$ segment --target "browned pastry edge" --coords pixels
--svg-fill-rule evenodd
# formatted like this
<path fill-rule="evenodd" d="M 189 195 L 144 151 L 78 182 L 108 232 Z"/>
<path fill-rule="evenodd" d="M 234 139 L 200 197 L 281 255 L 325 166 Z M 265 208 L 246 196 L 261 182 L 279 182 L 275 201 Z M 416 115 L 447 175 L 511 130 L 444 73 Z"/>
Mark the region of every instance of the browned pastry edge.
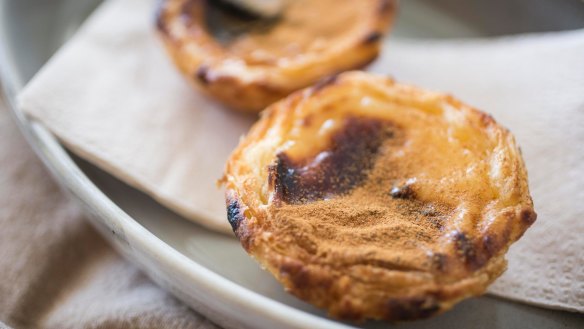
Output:
<path fill-rule="evenodd" d="M 289 114 L 301 102 L 306 102 L 307 98 L 314 97 L 324 88 L 334 88 L 338 84 L 350 84 L 356 81 L 369 79 L 366 74 L 350 72 L 326 82 L 296 93 L 268 108 L 233 153 L 227 165 L 224 180 L 227 188 L 226 201 L 229 222 L 244 248 L 279 280 L 290 293 L 319 307 L 327 309 L 331 316 L 346 320 L 361 321 L 367 319 L 378 319 L 397 321 L 425 318 L 444 312 L 463 299 L 483 294 L 489 284 L 502 274 L 506 268 L 505 254 L 512 243 L 519 239 L 536 218 L 527 185 L 527 174 L 519 152 L 509 131 L 501 127 L 489 116 L 477 110 L 465 106 L 450 96 L 442 95 L 446 102 L 471 116 L 477 116 L 484 128 L 495 129 L 503 141 L 516 152 L 517 156 L 511 163 L 515 188 L 520 194 L 517 205 L 502 214 L 505 220 L 479 239 L 469 239 L 459 230 L 452 238 L 457 252 L 464 263 L 454 263 L 450 255 L 435 254 L 445 273 L 452 269 L 463 274 L 449 275 L 445 278 L 437 278 L 402 296 L 388 295 L 381 288 L 371 284 L 371 279 L 390 273 L 402 272 L 407 276 L 409 271 L 381 264 L 358 264 L 348 267 L 320 263 L 317 259 L 305 257 L 301 248 L 286 245 L 274 234 L 269 211 L 258 206 L 257 193 L 239 182 L 250 180 L 251 170 L 241 157 L 249 146 L 261 140 L 278 119 Z M 396 84 L 387 78 L 383 83 L 392 86 Z M 424 91 L 414 90 L 414 95 L 422 95 Z M 377 78 L 370 83 L 381 83 Z M 354 272 L 352 266 L 359 269 Z"/>
<path fill-rule="evenodd" d="M 224 72 L 226 56 L 221 49 L 222 47 L 206 30 L 203 17 L 206 0 L 162 0 L 156 14 L 156 27 L 167 51 L 174 63 L 188 80 L 201 90 L 230 107 L 241 111 L 257 113 L 267 106 L 297 90 L 311 85 L 323 77 L 345 71 L 364 67 L 377 57 L 382 39 L 395 12 L 395 0 L 366 0 L 378 2 L 377 12 L 373 13 L 368 23 L 369 29 L 361 38 L 342 52 L 330 53 L 323 53 L 317 61 L 309 61 L 294 64 L 293 73 L 286 72 L 275 65 L 265 65 L 261 67 L 249 65 L 236 74 Z M 185 18 L 186 7 L 190 13 L 196 13 L 195 17 Z M 187 32 L 181 30 L 186 28 Z"/>

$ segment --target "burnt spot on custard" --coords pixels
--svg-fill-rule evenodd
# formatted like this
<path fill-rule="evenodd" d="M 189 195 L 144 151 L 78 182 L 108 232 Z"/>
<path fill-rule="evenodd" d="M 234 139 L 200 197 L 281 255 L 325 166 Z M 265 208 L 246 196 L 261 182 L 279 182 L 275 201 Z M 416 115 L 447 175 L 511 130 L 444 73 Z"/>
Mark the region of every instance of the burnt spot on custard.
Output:
<path fill-rule="evenodd" d="M 254 13 L 237 6 L 226 0 L 189 0 L 188 2 L 203 2 L 204 18 L 206 28 L 213 37 L 220 43 L 226 45 L 246 34 L 253 33 L 268 33 L 278 22 L 281 17 L 273 17 L 269 18 L 261 17 Z"/>
<path fill-rule="evenodd" d="M 238 6 L 231 2 L 226 0 L 204 0 L 205 5 L 213 8 L 213 9 L 222 11 L 224 14 L 236 17 L 243 20 L 252 20 L 261 19 L 261 17 L 255 13 L 247 10 L 243 7 Z"/>
<path fill-rule="evenodd" d="M 233 231 L 236 232 L 244 218 L 238 198 L 232 193 L 228 193 L 226 199 L 227 217 L 228 221 L 231 226 Z"/>
<path fill-rule="evenodd" d="M 228 190 L 226 193 L 226 203 L 227 217 L 229 224 L 230 224 L 235 235 L 240 241 L 241 245 L 248 253 L 253 242 L 253 232 L 249 230 L 244 213 L 244 207 L 240 199 L 236 193 L 232 190 Z"/>
<path fill-rule="evenodd" d="M 415 198 L 415 193 L 413 189 L 410 184 L 406 183 L 401 183 L 403 184 L 397 184 L 392 187 L 390 191 L 390 196 L 395 199 L 411 199 Z"/>
<path fill-rule="evenodd" d="M 332 135 L 329 147 L 315 156 L 305 159 L 293 159 L 283 152 L 277 155 L 276 163 L 270 167 L 270 181 L 277 200 L 290 204 L 301 204 L 325 199 L 348 192 L 365 181 L 375 162 L 379 149 L 385 140 L 395 137 L 396 126 L 390 122 L 377 119 L 354 117 L 350 117 L 345 120 L 344 125 L 339 131 Z"/>

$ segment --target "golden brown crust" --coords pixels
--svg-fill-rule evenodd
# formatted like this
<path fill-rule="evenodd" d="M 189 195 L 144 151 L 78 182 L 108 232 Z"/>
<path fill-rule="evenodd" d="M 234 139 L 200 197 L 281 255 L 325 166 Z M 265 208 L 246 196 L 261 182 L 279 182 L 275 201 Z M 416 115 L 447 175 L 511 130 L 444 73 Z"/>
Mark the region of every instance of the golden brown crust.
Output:
<path fill-rule="evenodd" d="M 490 116 L 463 104 L 452 97 L 398 84 L 389 79 L 358 72 L 349 72 L 316 86 L 295 93 L 268 108 L 233 153 L 227 164 L 224 179 L 227 190 L 228 218 L 243 247 L 269 270 L 294 295 L 328 311 L 333 316 L 349 320 L 380 319 L 394 321 L 428 317 L 446 310 L 462 299 L 481 294 L 506 268 L 505 252 L 536 219 L 527 183 L 527 174 L 518 148 L 510 132 L 496 123 Z"/>
<path fill-rule="evenodd" d="M 268 28 L 258 31 L 251 30 L 226 42 L 218 41 L 209 30 L 205 21 L 208 0 L 163 0 L 157 14 L 157 28 L 172 59 L 187 79 L 228 106 L 247 112 L 257 112 L 294 91 L 312 84 L 322 77 L 343 71 L 363 67 L 378 55 L 381 40 L 395 11 L 394 0 L 362 0 L 357 2 L 346 0 L 297 0 L 290 2 L 281 19 Z"/>

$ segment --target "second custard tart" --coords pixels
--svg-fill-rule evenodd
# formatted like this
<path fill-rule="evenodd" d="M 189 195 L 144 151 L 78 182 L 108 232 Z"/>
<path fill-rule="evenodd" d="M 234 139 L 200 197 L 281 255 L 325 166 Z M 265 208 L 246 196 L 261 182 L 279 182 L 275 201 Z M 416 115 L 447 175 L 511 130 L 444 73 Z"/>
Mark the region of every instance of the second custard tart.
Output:
<path fill-rule="evenodd" d="M 294 94 L 268 108 L 235 150 L 227 164 L 224 180 L 226 186 L 228 218 L 243 247 L 261 263 L 293 294 L 329 311 L 332 316 L 354 320 L 368 319 L 405 320 L 428 317 L 446 310 L 462 299 L 481 294 L 506 268 L 505 254 L 511 244 L 518 239 L 536 218 L 528 188 L 526 170 L 519 150 L 511 133 L 499 125 L 488 115 L 463 104 L 450 96 L 395 83 L 390 79 L 359 72 L 349 72 Z"/>
<path fill-rule="evenodd" d="M 218 1 L 202 0 L 162 0 L 157 16 L 157 27 L 170 55 L 180 70 L 187 78 L 208 93 L 230 107 L 249 112 L 258 112 L 270 104 L 301 88 L 308 86 L 325 76 L 364 66 L 375 58 L 379 52 L 381 40 L 394 14 L 394 0 L 299 0 L 289 1 L 282 14 L 274 19 L 255 18 L 217 5 Z"/>

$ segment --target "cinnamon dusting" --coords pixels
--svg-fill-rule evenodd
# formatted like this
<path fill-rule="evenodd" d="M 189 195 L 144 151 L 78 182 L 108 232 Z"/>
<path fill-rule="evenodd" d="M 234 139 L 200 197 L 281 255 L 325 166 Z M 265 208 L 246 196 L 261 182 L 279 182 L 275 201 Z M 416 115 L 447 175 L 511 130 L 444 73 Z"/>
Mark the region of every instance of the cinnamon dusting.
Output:
<path fill-rule="evenodd" d="M 309 261 L 334 266 L 369 265 L 423 271 L 428 271 L 439 268 L 433 263 L 434 253 L 432 247 L 443 234 L 444 223 L 454 210 L 448 205 L 420 200 L 415 197 L 415 179 L 408 179 L 411 170 L 407 160 L 393 156 L 405 142 L 404 132 L 391 123 L 377 120 L 379 127 L 391 127 L 391 134 L 376 134 L 367 129 L 365 136 L 357 136 L 353 133 L 346 143 L 354 143 L 361 151 L 356 158 L 339 152 L 355 152 L 351 147 L 336 148 L 336 159 L 348 159 L 349 163 L 344 163 L 335 169 L 325 166 L 314 172 L 308 181 L 304 181 L 301 174 L 293 179 L 279 178 L 287 182 L 286 191 L 279 196 L 284 202 L 273 205 L 273 232 L 303 249 Z M 340 136 L 346 136 L 347 126 L 331 138 L 338 141 Z M 302 163 L 309 168 L 314 158 L 310 158 Z M 358 124 L 353 118 L 352 124 L 362 128 L 363 122 Z M 347 181 L 357 182 L 348 188 Z M 376 146 L 367 149 L 364 143 Z M 352 175 L 364 175 L 356 180 Z M 328 176 L 333 176 L 337 180 L 330 180 Z M 355 141 L 361 137 L 361 142 Z M 371 138 L 377 139 L 374 143 Z"/>

